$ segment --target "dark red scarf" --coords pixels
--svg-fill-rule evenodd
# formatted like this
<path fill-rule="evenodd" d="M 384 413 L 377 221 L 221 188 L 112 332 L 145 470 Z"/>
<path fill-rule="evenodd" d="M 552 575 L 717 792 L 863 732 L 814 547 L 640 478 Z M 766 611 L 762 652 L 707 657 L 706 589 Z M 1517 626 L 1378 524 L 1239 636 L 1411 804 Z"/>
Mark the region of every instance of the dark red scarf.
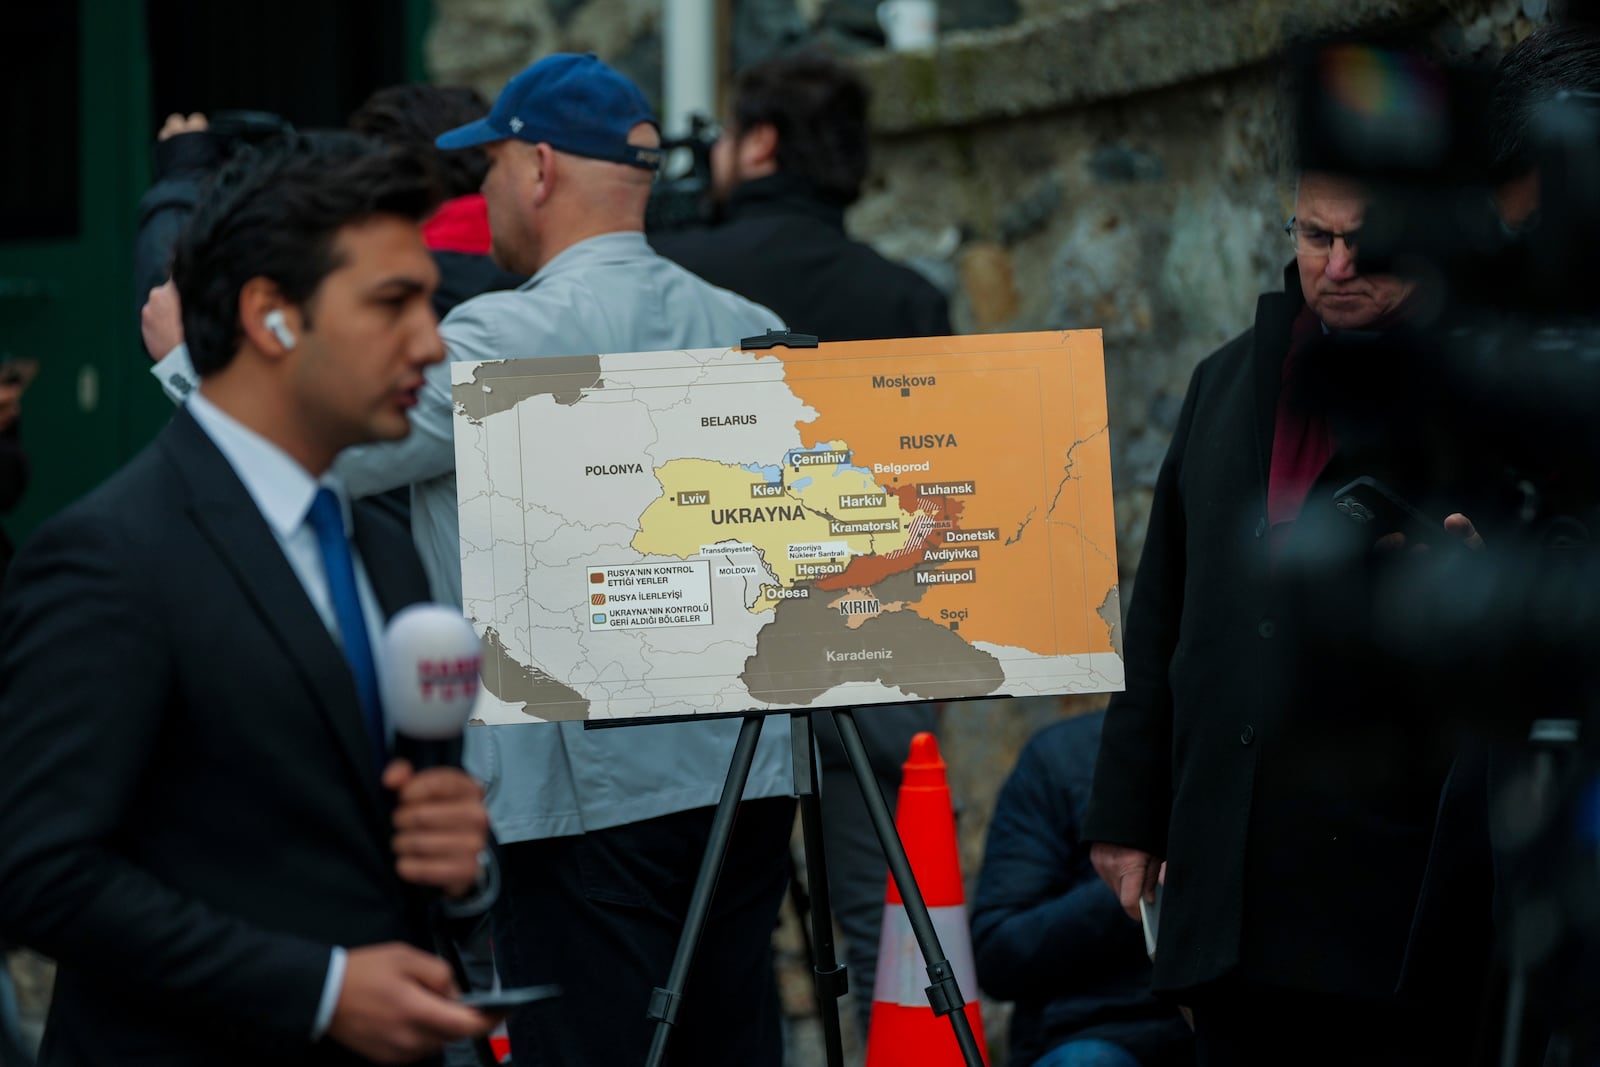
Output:
<path fill-rule="evenodd" d="M 1275 551 L 1283 535 L 1298 516 L 1310 491 L 1325 469 L 1335 450 L 1335 443 L 1330 427 L 1320 413 L 1309 409 L 1296 386 L 1305 351 L 1322 333 L 1322 324 L 1310 307 L 1306 307 L 1293 324 L 1289 351 L 1284 362 L 1272 444 L 1266 512 Z"/>

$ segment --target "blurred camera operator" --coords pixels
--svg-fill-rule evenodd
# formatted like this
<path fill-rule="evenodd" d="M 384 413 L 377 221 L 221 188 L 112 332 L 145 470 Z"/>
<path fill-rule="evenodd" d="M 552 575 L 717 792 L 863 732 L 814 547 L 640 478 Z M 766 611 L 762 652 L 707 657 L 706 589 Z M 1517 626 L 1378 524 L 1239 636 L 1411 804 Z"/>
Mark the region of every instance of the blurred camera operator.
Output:
<path fill-rule="evenodd" d="M 1495 181 L 1497 205 L 1504 220 L 1512 226 L 1522 226 L 1533 220 L 1539 203 L 1539 177 L 1531 143 L 1530 128 L 1538 108 L 1565 92 L 1600 93 L 1600 24 L 1578 20 L 1541 27 L 1508 52 L 1497 68 L 1492 112 L 1489 123 L 1493 154 L 1490 177 Z"/>

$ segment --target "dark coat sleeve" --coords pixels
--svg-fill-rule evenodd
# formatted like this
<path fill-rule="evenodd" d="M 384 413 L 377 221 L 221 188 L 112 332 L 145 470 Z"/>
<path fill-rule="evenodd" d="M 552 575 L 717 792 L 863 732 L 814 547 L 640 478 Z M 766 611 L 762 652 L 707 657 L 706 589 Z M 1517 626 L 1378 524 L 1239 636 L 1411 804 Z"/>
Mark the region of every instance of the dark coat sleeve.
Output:
<path fill-rule="evenodd" d="M 1193 375 L 1171 444 L 1158 475 L 1144 547 L 1129 608 L 1125 650 L 1125 691 L 1112 697 L 1103 730 L 1091 797 L 1084 818 L 1084 839 L 1136 848 L 1156 856 L 1165 856 L 1172 797 L 1173 699 L 1168 680 L 1169 668 L 1179 635 L 1187 564 L 1185 515 L 1179 480 L 1206 364 L 1202 362 Z"/>
<path fill-rule="evenodd" d="M 979 985 L 995 998 L 1037 1001 L 1092 990 L 1101 982 L 1105 967 L 1142 956 L 1142 935 L 1137 924 L 1126 916 L 1112 891 L 1095 875 L 1087 860 L 1087 843 L 1080 839 L 1072 798 L 1088 786 L 1060 780 L 1050 748 L 1072 739 L 1072 733 L 1048 729 L 1030 741 L 1000 793 L 990 825 L 972 916 L 973 947 Z"/>
<path fill-rule="evenodd" d="M 79 510 L 49 525 L 15 561 L 0 614 L 0 934 L 86 974 L 111 975 L 168 1003 L 188 1005 L 198 1017 L 236 1027 L 241 1039 L 291 1055 L 307 1047 L 332 947 L 251 925 L 170 888 L 140 866 L 119 843 L 119 831 L 136 807 L 142 787 L 158 765 L 163 733 L 175 727 L 166 711 L 179 679 L 180 620 L 162 614 L 148 552 L 134 551 L 105 513 Z"/>
<path fill-rule="evenodd" d="M 134 246 L 135 326 L 139 321 L 138 315 L 152 289 L 164 284 L 170 275 L 173 255 L 179 236 L 198 203 L 206 176 L 222 161 L 221 143 L 205 131 L 179 135 L 157 143 L 155 150 L 157 180 L 140 200 Z"/>

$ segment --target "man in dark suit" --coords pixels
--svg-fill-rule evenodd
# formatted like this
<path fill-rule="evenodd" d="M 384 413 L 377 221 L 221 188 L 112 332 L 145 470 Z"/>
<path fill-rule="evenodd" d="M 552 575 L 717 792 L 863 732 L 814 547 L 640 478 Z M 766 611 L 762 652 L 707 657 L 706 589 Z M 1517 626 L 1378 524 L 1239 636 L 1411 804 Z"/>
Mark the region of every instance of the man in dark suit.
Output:
<path fill-rule="evenodd" d="M 0 611 L 0 935 L 54 956 L 60 969 L 42 1052 L 42 1064 L 407 1063 L 434 1054 L 445 1041 L 483 1034 L 493 1020 L 454 1001 L 449 967 L 417 946 L 428 944 L 427 893 L 472 911 L 488 824 L 478 785 L 458 770 L 391 763 L 371 646 L 386 618 L 428 592 L 407 533 L 364 505 L 351 506 L 327 471 L 345 446 L 405 435 L 424 367 L 444 358 L 429 300 L 438 276 L 416 226 L 434 200 L 421 164 L 344 133 L 301 138 L 223 169 L 180 244 L 174 269 L 201 387 L 151 446 L 102 486 L 44 526 L 15 561 Z"/>

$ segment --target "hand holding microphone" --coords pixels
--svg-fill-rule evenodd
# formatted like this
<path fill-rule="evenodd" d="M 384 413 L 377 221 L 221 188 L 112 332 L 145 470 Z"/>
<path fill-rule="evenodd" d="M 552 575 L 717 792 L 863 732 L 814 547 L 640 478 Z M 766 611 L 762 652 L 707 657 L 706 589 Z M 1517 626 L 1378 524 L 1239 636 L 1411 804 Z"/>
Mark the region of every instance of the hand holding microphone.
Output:
<path fill-rule="evenodd" d="M 378 656 L 379 686 L 385 710 L 395 729 L 395 759 L 385 768 L 383 784 L 397 793 L 394 846 L 400 878 L 459 898 L 473 889 L 479 875 L 479 857 L 487 845 L 488 820 L 479 786 L 458 767 L 459 739 L 476 697 L 482 644 L 459 612 L 437 605 L 413 605 L 396 615 L 384 636 Z M 389 943 L 350 949 L 328 1037 L 377 1063 L 408 1063 L 438 1052 L 447 1041 L 481 1037 L 493 1027 L 500 1013 L 481 1011 L 458 1001 L 460 991 L 450 963 L 407 944 Z"/>
<path fill-rule="evenodd" d="M 395 759 L 385 770 L 382 783 L 397 794 L 394 846 L 400 878 L 413 884 L 440 889 L 449 897 L 466 897 L 476 886 L 480 870 L 479 857 L 487 846 L 489 823 L 480 785 L 459 768 L 459 740 L 477 696 L 482 643 L 459 611 L 435 604 L 418 604 L 398 612 L 385 633 L 378 665 L 380 690 L 385 711 L 395 729 Z"/>

